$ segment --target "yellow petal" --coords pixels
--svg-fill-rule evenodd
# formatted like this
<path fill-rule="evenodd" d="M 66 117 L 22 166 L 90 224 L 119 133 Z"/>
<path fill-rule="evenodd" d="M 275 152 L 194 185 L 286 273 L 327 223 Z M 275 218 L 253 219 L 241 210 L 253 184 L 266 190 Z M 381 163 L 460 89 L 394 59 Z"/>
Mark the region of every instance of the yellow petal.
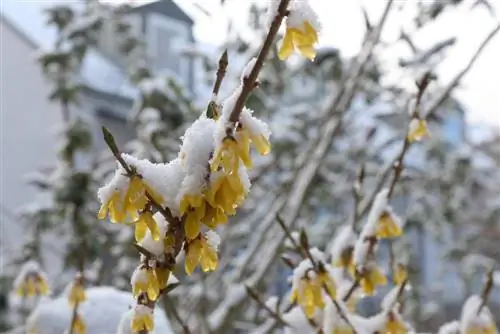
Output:
<path fill-rule="evenodd" d="M 162 289 L 166 287 L 167 285 L 168 279 L 170 275 L 170 271 L 168 269 L 164 268 L 157 268 L 156 267 L 155 272 L 158 282 L 160 289 Z"/>
<path fill-rule="evenodd" d="M 242 130 L 238 132 L 238 155 L 243 162 L 244 164 L 247 168 L 251 168 L 252 166 L 252 161 L 250 155 L 250 136 L 247 130 Z"/>
<path fill-rule="evenodd" d="M 140 220 L 135 223 L 135 238 L 136 242 L 139 242 L 145 238 L 147 230 L 147 226 L 145 222 L 142 220 Z"/>
<path fill-rule="evenodd" d="M 153 240 L 159 240 L 161 236 L 160 235 L 160 230 L 157 223 L 156 222 L 153 217 L 152 213 L 148 211 L 142 214 L 142 219 L 150 231 Z"/>
<path fill-rule="evenodd" d="M 157 299 L 159 295 L 159 283 L 154 271 L 152 269 L 148 270 L 148 287 L 147 294 L 149 299 L 153 301 Z"/>
<path fill-rule="evenodd" d="M 185 269 L 187 274 L 190 275 L 194 272 L 194 270 L 199 263 L 200 262 L 201 254 L 201 242 L 197 239 L 195 240 L 194 240 L 190 243 L 188 245 L 187 253 L 185 261 Z"/>
<path fill-rule="evenodd" d="M 293 44 L 293 40 L 292 33 L 288 28 L 285 33 L 285 35 L 282 44 L 278 53 L 278 56 L 280 60 L 285 60 L 289 57 L 290 57 L 293 52 L 294 47 Z"/>
<path fill-rule="evenodd" d="M 186 214 L 186 217 L 184 226 L 186 238 L 189 240 L 191 240 L 195 238 L 199 235 L 201 226 L 200 222 L 197 218 L 197 214 L 193 211 L 191 211 Z"/>
<path fill-rule="evenodd" d="M 146 315 L 144 319 L 144 326 L 148 332 L 149 330 L 150 332 L 154 330 L 154 320 L 152 316 L 148 315 Z"/>
<path fill-rule="evenodd" d="M 297 47 L 302 56 L 310 60 L 314 60 L 316 56 L 316 51 L 314 47 L 310 45 L 298 45 Z"/>
<path fill-rule="evenodd" d="M 252 141 L 260 155 L 264 155 L 262 156 L 268 155 L 271 149 L 271 146 L 268 139 L 263 135 L 259 135 L 257 136 L 252 136 Z"/>

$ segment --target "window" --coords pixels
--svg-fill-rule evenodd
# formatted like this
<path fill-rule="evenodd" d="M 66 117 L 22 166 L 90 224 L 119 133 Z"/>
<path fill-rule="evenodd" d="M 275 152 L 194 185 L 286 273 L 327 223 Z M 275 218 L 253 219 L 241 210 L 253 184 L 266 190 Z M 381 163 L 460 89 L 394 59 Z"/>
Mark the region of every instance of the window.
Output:
<path fill-rule="evenodd" d="M 159 71 L 166 70 L 178 75 L 180 80 L 185 84 L 188 84 L 189 68 L 188 58 L 181 55 L 181 49 L 189 40 L 189 27 L 180 21 L 154 13 L 149 15 L 148 26 L 148 45 L 154 68 Z"/>
<path fill-rule="evenodd" d="M 460 114 L 456 112 L 450 113 L 446 117 L 443 127 L 444 135 L 446 142 L 452 145 L 459 145 L 462 140 L 462 134 L 463 120 Z"/>

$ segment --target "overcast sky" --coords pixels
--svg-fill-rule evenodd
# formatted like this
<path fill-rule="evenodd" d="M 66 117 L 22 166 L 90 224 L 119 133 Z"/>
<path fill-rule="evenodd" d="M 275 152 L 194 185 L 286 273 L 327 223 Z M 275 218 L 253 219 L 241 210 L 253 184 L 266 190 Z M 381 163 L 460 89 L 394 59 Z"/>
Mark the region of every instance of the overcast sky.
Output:
<path fill-rule="evenodd" d="M 450 49 L 449 56 L 446 61 L 439 69 L 438 73 L 443 82 L 449 81 L 459 70 L 463 68 L 486 35 L 498 24 L 498 19 L 491 16 L 485 8 L 478 7 L 471 12 L 468 9 L 475 0 L 464 0 L 467 5 L 460 10 L 455 10 L 441 18 L 439 23 L 431 27 L 418 36 L 417 45 L 424 48 L 436 41 L 442 40 L 447 37 L 454 36 L 458 38 L 457 44 Z M 468 119 L 474 123 L 479 122 L 494 125 L 500 128 L 500 33 L 490 43 L 463 82 L 463 86 L 457 94 L 469 110 Z M 364 25 L 360 9 L 361 3 L 365 6 L 372 21 L 378 20 L 387 0 L 310 0 L 311 5 L 318 11 L 323 26 L 322 37 L 320 42 L 321 46 L 333 46 L 339 48 L 344 55 L 354 55 L 359 49 L 364 31 Z M 253 1 L 263 2 L 267 0 L 225 0 L 229 9 L 225 14 L 218 12 L 211 18 L 201 15 L 196 15 L 195 36 L 202 41 L 210 43 L 220 43 L 224 35 L 224 20 L 217 20 L 223 15 L 244 19 L 245 7 Z M 392 15 L 384 31 L 384 39 L 390 41 L 399 36 L 399 27 L 409 21 L 402 15 Z M 221 0 L 194 0 L 209 10 Z M 494 5 L 500 17 L 500 0 L 490 0 Z M 177 2 L 189 10 L 185 4 L 190 1 L 182 0 Z"/>

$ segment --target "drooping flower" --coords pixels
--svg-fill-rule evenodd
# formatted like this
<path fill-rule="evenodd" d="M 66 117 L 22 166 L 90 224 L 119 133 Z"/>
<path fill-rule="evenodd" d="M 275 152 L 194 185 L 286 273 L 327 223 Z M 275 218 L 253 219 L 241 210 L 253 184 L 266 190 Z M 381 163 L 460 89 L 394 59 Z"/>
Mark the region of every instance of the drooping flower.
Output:
<path fill-rule="evenodd" d="M 87 330 L 86 324 L 85 323 L 82 317 L 77 313 L 76 314 L 74 319 L 74 323 L 72 325 L 73 333 L 78 334 L 85 334 Z"/>
<path fill-rule="evenodd" d="M 376 263 L 372 262 L 368 262 L 363 268 L 361 272 L 356 272 L 356 275 L 359 275 L 360 283 L 363 293 L 367 295 L 372 295 L 375 293 L 377 286 L 382 285 L 387 285 L 387 278 Z"/>
<path fill-rule="evenodd" d="M 71 307 L 75 307 L 75 305 L 79 305 L 87 299 L 85 290 L 83 284 L 81 275 L 77 275 L 77 276 L 74 280 L 67 288 L 67 293 L 69 304 L 70 302 Z"/>
<path fill-rule="evenodd" d="M 155 270 L 151 268 L 147 268 L 141 265 L 142 266 L 137 267 L 132 275 L 131 279 L 132 291 L 135 298 L 142 293 L 147 293 L 148 299 L 153 301 L 157 299 L 159 295 L 160 291 L 160 284 L 156 274 Z"/>
<path fill-rule="evenodd" d="M 101 208 L 98 213 L 98 218 L 103 219 L 109 214 L 111 222 L 115 223 L 124 222 L 128 217 L 135 221 L 139 218 L 140 214 L 145 208 L 147 204 L 151 199 L 159 204 L 163 203 L 163 197 L 151 188 L 140 175 L 134 175 L 129 178 L 123 175 L 121 169 L 118 169 L 114 178 L 109 185 L 104 187 L 99 190 L 99 196 L 102 202 Z M 110 195 L 106 196 L 107 188 L 112 186 L 115 188 Z"/>
<path fill-rule="evenodd" d="M 379 218 L 376 230 L 376 235 L 380 238 L 391 238 L 398 237 L 402 235 L 402 231 L 401 224 L 399 217 L 393 212 L 389 205 L 383 212 Z"/>
<path fill-rule="evenodd" d="M 419 141 L 426 137 L 430 137 L 430 131 L 429 131 L 427 123 L 425 119 L 416 118 L 412 118 L 409 125 L 408 138 L 409 142 Z"/>
<path fill-rule="evenodd" d="M 408 329 L 401 316 L 395 312 L 390 310 L 387 314 L 387 319 L 383 333 L 392 334 L 406 334 L 408 333 Z"/>
<path fill-rule="evenodd" d="M 131 324 L 132 330 L 134 333 L 142 331 L 152 332 L 154 329 L 154 325 L 153 310 L 145 305 L 136 305 L 132 317 Z"/>
<path fill-rule="evenodd" d="M 308 318 L 312 318 L 314 315 L 317 309 L 323 309 L 325 305 L 322 294 L 322 288 L 315 276 L 315 274 L 311 272 L 311 274 L 307 276 L 302 278 L 296 286 L 292 288 L 291 302 L 295 302 L 300 305 L 304 312 Z"/>
<path fill-rule="evenodd" d="M 14 289 L 17 295 L 24 297 L 31 297 L 43 295 L 47 295 L 49 293 L 49 289 L 45 273 L 41 269 L 37 262 L 33 261 L 27 261 L 22 267 L 19 273 L 14 282 Z"/>
<path fill-rule="evenodd" d="M 394 272 L 394 283 L 397 285 L 399 285 L 406 281 L 408 277 L 408 273 L 406 267 L 406 266 L 401 263 L 397 263 Z"/>
<path fill-rule="evenodd" d="M 134 222 L 135 226 L 135 238 L 137 242 L 138 242 L 144 239 L 148 229 L 150 232 L 153 240 L 159 240 L 161 236 L 160 234 L 160 230 L 157 223 L 154 218 L 152 211 L 147 210 L 140 213 L 137 220 Z"/>
<path fill-rule="evenodd" d="M 296 49 L 303 56 L 308 59 L 313 60 L 316 55 L 315 45 L 318 41 L 318 33 L 320 29 L 317 16 L 308 3 L 308 1 L 302 1 L 298 2 L 294 2 L 292 7 L 286 20 L 286 29 L 284 38 L 280 49 L 278 55 L 281 60 L 286 60 Z"/>
<path fill-rule="evenodd" d="M 483 299 L 477 295 L 473 295 L 468 298 L 463 307 L 460 322 L 460 333 L 467 334 L 493 334 L 497 333 L 496 325 L 493 317 L 489 309 L 486 305 L 483 305 Z"/>
<path fill-rule="evenodd" d="M 218 263 L 218 258 L 217 251 L 220 240 L 217 234 L 212 231 L 208 231 L 207 233 L 189 242 L 186 246 L 186 252 L 185 269 L 187 274 L 191 275 L 199 264 L 204 272 L 216 270 Z"/>

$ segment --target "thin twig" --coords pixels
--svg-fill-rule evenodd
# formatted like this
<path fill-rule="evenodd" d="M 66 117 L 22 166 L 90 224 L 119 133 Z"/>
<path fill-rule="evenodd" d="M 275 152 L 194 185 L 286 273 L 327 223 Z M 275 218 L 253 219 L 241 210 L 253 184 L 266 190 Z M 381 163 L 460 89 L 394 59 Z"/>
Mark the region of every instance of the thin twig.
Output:
<path fill-rule="evenodd" d="M 217 97 L 219 93 L 222 82 L 226 74 L 226 70 L 228 65 L 228 53 L 227 49 L 226 49 L 219 60 L 217 73 L 216 74 L 216 80 L 213 89 L 213 98 Z"/>
<path fill-rule="evenodd" d="M 477 313 L 478 317 L 480 315 L 482 310 L 486 305 L 488 301 L 491 291 L 493 287 L 493 267 L 487 274 L 487 279 L 483 289 L 482 295 L 481 296 L 482 302 L 479 307 Z"/>
<path fill-rule="evenodd" d="M 329 296 L 331 300 L 337 311 L 337 312 L 340 316 L 351 328 L 354 334 L 358 333 L 354 326 L 351 322 L 347 317 L 343 310 L 335 298 L 331 296 L 328 292 L 328 291 L 327 287 L 323 284 L 323 288 L 328 296 Z"/>
<path fill-rule="evenodd" d="M 176 309 L 175 306 L 171 305 L 166 295 L 165 297 L 164 304 L 171 312 L 176 321 L 177 321 L 182 328 L 184 334 L 191 334 L 191 332 L 185 321 L 183 321 Z"/>
<path fill-rule="evenodd" d="M 486 47 L 493 38 L 500 30 L 500 24 L 498 24 L 487 36 L 483 41 L 470 60 L 464 69 L 458 73 L 448 85 L 445 90 L 435 101 L 428 109 L 427 116 L 432 114 L 436 112 L 443 102 L 444 102 L 451 92 L 459 83 L 462 79 L 470 70 Z"/>
<path fill-rule="evenodd" d="M 287 14 L 288 8 L 289 0 L 281 0 L 281 1 L 278 7 L 277 13 L 271 25 L 263 45 L 259 53 L 255 63 L 249 75 L 243 79 L 243 86 L 240 94 L 229 117 L 229 122 L 235 123 L 239 120 L 239 116 L 242 111 L 247 99 L 254 88 L 266 57 L 270 50 L 283 20 Z"/>
<path fill-rule="evenodd" d="M 270 308 L 266 303 L 262 301 L 258 295 L 252 288 L 247 285 L 245 285 L 245 287 L 249 296 L 253 299 L 263 308 L 276 320 L 281 324 L 288 327 L 290 326 L 278 313 Z"/>

